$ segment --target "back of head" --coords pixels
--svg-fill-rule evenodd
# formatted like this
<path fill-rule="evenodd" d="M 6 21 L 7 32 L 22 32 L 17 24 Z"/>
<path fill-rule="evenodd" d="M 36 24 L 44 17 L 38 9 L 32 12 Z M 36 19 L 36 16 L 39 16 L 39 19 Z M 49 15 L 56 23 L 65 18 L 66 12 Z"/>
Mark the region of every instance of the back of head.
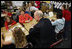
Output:
<path fill-rule="evenodd" d="M 10 18 L 12 17 L 6 16 L 5 19 L 7 22 L 11 22 L 12 19 Z"/>
<path fill-rule="evenodd" d="M 43 12 L 41 10 L 37 10 L 34 14 L 34 18 L 38 21 L 43 17 Z"/>
<path fill-rule="evenodd" d="M 20 29 L 22 28 L 17 27 L 15 28 L 14 29 L 13 35 L 15 40 L 15 44 L 17 48 L 24 48 L 22 47 L 26 46 L 27 41 L 26 40 L 24 32 Z"/>
<path fill-rule="evenodd" d="M 63 12 L 58 12 L 57 14 L 57 18 L 60 19 L 62 19 L 63 14 L 61 13 Z"/>
<path fill-rule="evenodd" d="M 22 16 L 25 12 L 24 8 L 22 11 L 21 9 L 21 14 Z"/>
<path fill-rule="evenodd" d="M 43 12 L 41 10 L 37 10 L 36 13 L 39 17 L 43 17 Z"/>
<path fill-rule="evenodd" d="M 69 10 L 69 5 L 64 5 L 62 6 L 65 10 Z"/>

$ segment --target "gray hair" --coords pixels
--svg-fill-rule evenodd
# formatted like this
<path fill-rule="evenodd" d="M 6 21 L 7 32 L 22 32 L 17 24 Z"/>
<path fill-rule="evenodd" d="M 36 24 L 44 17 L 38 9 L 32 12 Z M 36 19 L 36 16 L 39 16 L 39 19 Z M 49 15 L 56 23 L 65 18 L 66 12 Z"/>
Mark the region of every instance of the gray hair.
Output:
<path fill-rule="evenodd" d="M 40 17 L 43 17 L 43 12 L 41 11 L 37 11 L 37 15 Z"/>

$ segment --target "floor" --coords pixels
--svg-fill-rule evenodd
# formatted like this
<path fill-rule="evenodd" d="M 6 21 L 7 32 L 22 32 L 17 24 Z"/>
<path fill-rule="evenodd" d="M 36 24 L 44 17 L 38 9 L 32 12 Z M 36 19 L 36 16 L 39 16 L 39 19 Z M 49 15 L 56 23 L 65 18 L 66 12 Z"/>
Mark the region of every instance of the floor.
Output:
<path fill-rule="evenodd" d="M 56 48 L 71 48 L 71 29 L 70 28 L 67 30 L 66 31 L 68 34 L 68 40 L 66 40 L 62 41 L 59 45 L 56 46 Z M 69 29 L 70 29 L 70 30 L 69 31 Z"/>

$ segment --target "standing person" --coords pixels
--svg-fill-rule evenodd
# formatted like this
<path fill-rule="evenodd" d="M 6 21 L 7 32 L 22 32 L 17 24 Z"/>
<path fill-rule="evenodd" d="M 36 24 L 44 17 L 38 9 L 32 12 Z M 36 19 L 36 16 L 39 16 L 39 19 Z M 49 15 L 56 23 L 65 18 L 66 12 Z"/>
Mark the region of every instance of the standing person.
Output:
<path fill-rule="evenodd" d="M 65 29 L 64 38 L 67 39 L 67 30 L 70 28 L 71 24 L 71 12 L 67 9 L 66 8 L 65 4 L 64 6 L 63 4 L 62 9 L 63 16 L 65 19 Z"/>
<path fill-rule="evenodd" d="M 34 18 L 37 19 L 35 20 L 39 22 L 37 24 L 32 26 L 29 32 L 30 33 L 27 37 L 28 42 L 31 42 L 33 44 L 34 48 L 46 48 L 50 47 L 50 46 L 55 40 L 55 33 L 52 27 L 51 21 L 49 19 L 43 18 L 43 12 L 39 10 L 40 11 L 36 11 L 34 14 Z"/>
<path fill-rule="evenodd" d="M 13 20 L 16 20 L 14 21 L 19 22 L 19 17 L 17 16 L 19 16 L 21 11 L 20 6 L 17 11 L 16 9 L 16 13 L 12 15 Z"/>

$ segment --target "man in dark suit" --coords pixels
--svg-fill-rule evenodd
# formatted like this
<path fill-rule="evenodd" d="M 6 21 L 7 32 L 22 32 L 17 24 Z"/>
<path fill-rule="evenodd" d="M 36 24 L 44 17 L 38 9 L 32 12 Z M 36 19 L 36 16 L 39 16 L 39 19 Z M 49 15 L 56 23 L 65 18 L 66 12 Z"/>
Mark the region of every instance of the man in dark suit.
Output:
<path fill-rule="evenodd" d="M 34 26 L 33 28 L 32 26 L 29 32 L 30 33 L 27 37 L 28 42 L 31 42 L 33 44 L 33 48 L 46 48 L 50 47 L 50 46 L 55 40 L 55 33 L 52 27 L 52 25 L 49 19 L 43 18 L 43 14 L 42 11 L 38 10 L 40 11 L 36 11 L 34 14 L 34 18 L 39 22 L 35 25 Z"/>

